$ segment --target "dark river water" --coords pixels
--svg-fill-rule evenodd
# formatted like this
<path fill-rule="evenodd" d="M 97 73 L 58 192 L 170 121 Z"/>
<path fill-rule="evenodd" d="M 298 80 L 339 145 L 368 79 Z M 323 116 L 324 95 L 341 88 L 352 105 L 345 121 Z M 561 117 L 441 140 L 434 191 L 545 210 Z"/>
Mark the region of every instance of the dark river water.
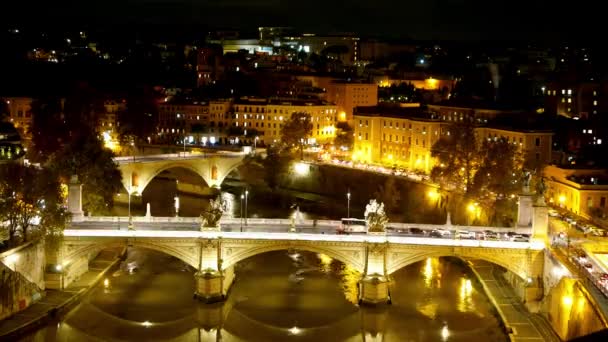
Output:
<path fill-rule="evenodd" d="M 177 259 L 157 252 L 143 249 L 130 249 L 127 260 L 87 295 L 81 303 L 59 321 L 51 323 L 36 332 L 24 337 L 22 341 L 138 341 L 159 340 L 182 341 L 469 341 L 505 341 L 507 336 L 503 333 L 489 301 L 467 274 L 465 266 L 456 260 L 431 258 L 394 272 L 391 288 L 392 304 L 379 307 L 360 307 L 357 303 L 357 282 L 360 275 L 345 265 L 324 255 L 302 251 L 277 251 L 258 255 L 245 260 L 236 266 L 236 279 L 226 302 L 209 305 L 193 300 L 193 270 Z M 135 266 L 137 271 L 131 273 L 126 270 Z"/>

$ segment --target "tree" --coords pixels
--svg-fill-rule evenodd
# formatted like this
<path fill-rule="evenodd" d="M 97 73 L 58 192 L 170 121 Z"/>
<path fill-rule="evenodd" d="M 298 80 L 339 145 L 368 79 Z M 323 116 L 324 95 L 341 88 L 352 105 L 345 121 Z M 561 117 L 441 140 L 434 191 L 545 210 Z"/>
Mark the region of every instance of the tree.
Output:
<path fill-rule="evenodd" d="M 313 125 L 312 124 L 310 115 L 302 112 L 295 112 L 291 114 L 290 119 L 285 122 L 281 129 L 281 141 L 286 147 L 290 149 L 297 146 L 299 147 L 301 160 L 303 157 L 303 150 L 308 138 L 311 134 Z"/>
<path fill-rule="evenodd" d="M 26 241 L 33 236 L 32 227 L 37 226 L 42 227 L 37 233 L 44 234 L 51 231 L 54 237 L 61 235 L 69 216 L 63 204 L 64 200 L 56 174 L 49 169 L 26 166 L 19 163 L 5 163 L 0 165 L 0 219 L 4 224 L 3 228 L 8 231 L 9 241 L 14 244 L 20 241 Z"/>
<path fill-rule="evenodd" d="M 437 158 L 437 164 L 431 171 L 431 177 L 434 181 L 439 183 L 445 188 L 458 190 L 467 193 L 471 190 L 472 179 L 480 165 L 478 151 L 477 142 L 475 137 L 474 126 L 470 123 L 454 124 L 446 135 L 442 136 L 431 148 L 431 153 L 432 157 Z"/>
<path fill-rule="evenodd" d="M 334 141 L 334 145 L 347 148 L 348 150 L 352 149 L 354 141 L 353 130 L 346 122 L 340 122 L 336 125 L 337 131 L 336 137 Z"/>
<path fill-rule="evenodd" d="M 87 212 L 102 213 L 106 212 L 113 206 L 113 197 L 122 187 L 121 183 L 122 177 L 117 165 L 113 160 L 114 154 L 109 150 L 104 148 L 101 141 L 94 135 L 81 136 L 71 142 L 63 149 L 54 155 L 49 162 L 50 167 L 54 170 L 65 180 L 69 180 L 72 175 L 77 175 L 83 186 L 83 206 Z"/>
<path fill-rule="evenodd" d="M 386 179 L 385 183 L 379 187 L 378 191 L 373 195 L 379 202 L 384 203 L 387 212 L 391 212 L 399 207 L 398 205 L 401 198 L 400 193 L 397 187 L 394 177 L 389 176 Z"/>
<path fill-rule="evenodd" d="M 69 131 L 63 116 L 61 103 L 60 99 L 47 97 L 38 99 L 32 102 L 31 108 L 32 118 L 32 124 L 30 128 L 30 132 L 32 137 L 32 147 L 31 160 L 38 162 L 45 162 L 51 154 L 59 150 L 63 144 L 69 137 Z"/>
<path fill-rule="evenodd" d="M 156 132 L 158 120 L 158 109 L 156 101 L 155 94 L 151 88 L 143 87 L 130 91 L 126 101 L 126 110 L 122 111 L 118 113 L 118 120 L 120 123 L 119 134 L 122 144 L 138 144 L 144 142 Z"/>
<path fill-rule="evenodd" d="M 281 178 L 288 172 L 290 163 L 291 163 L 292 159 L 291 155 L 277 145 L 275 144 L 268 147 L 267 150 L 266 157 L 262 161 L 265 173 L 264 178 L 267 185 L 274 191 L 278 186 Z"/>
<path fill-rule="evenodd" d="M 484 140 L 478 155 L 481 157 L 480 166 L 473 179 L 470 194 L 485 208 L 487 216 L 495 223 L 499 221 L 507 222 L 511 220 L 515 205 L 514 199 L 513 195 L 521 189 L 521 184 L 520 180 L 523 167 L 523 158 L 516 145 L 510 143 L 506 140 L 502 139 L 495 141 Z"/>

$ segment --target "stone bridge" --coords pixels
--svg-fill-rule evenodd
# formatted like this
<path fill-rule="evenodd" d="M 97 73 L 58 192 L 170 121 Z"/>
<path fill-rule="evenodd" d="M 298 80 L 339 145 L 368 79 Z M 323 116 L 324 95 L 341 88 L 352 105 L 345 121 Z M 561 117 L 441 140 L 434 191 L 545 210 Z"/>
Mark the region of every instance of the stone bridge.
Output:
<path fill-rule="evenodd" d="M 133 194 L 137 193 L 141 194 L 152 179 L 162 172 L 169 169 L 176 168 L 182 168 L 190 170 L 199 175 L 209 187 L 219 187 L 229 173 L 239 165 L 241 164 L 246 155 L 244 153 L 224 152 L 215 152 L 217 153 L 187 154 L 172 154 L 125 157 L 115 158 L 122 175 L 122 182 L 127 192 Z"/>
<path fill-rule="evenodd" d="M 537 279 L 542 278 L 544 258 L 544 244 L 538 241 L 524 242 L 465 240 L 376 235 L 352 235 L 289 233 L 192 231 L 144 230 L 131 231 L 123 230 L 73 229 L 65 231 L 65 240 L 54 256 L 47 257 L 47 270 L 59 274 L 61 279 L 54 287 L 65 287 L 87 270 L 89 260 L 104 248 L 119 246 L 131 246 L 156 250 L 178 258 L 197 270 L 195 276 L 197 296 L 207 302 L 222 300 L 226 296 L 234 278 L 234 267 L 238 262 L 261 253 L 278 250 L 302 250 L 325 254 L 352 267 L 361 273 L 360 298 L 362 302 L 371 303 L 388 302 L 390 298 L 388 285 L 392 273 L 404 267 L 430 257 L 452 256 L 464 259 L 483 259 L 501 266 L 519 277 L 532 288 L 538 288 Z"/>

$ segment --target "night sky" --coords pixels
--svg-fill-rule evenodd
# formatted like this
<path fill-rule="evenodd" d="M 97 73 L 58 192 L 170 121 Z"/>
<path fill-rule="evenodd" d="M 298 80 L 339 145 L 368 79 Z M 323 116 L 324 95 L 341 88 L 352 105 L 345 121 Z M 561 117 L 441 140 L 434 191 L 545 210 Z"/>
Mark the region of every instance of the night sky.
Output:
<path fill-rule="evenodd" d="M 0 18 L 6 23 L 24 25 L 46 25 L 69 24 L 98 26 L 127 25 L 136 27 L 152 24 L 170 27 L 199 26 L 222 28 L 253 28 L 259 26 L 290 26 L 306 31 L 354 31 L 364 35 L 377 35 L 393 37 L 410 37 L 420 39 L 464 39 L 468 40 L 515 39 L 563 40 L 577 38 L 584 34 L 588 40 L 603 33 L 600 1 L 574 1 L 568 2 L 544 0 L 383 0 L 194 0 L 134 0 L 28 1 L 24 0 L 10 4 L 5 0 L 0 14 Z"/>

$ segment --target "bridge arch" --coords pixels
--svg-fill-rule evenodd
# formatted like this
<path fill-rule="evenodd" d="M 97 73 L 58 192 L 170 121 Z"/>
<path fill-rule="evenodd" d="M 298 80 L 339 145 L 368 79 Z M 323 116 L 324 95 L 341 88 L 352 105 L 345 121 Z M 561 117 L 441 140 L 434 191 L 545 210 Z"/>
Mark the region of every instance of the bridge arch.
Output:
<path fill-rule="evenodd" d="M 204 185 L 209 186 L 208 182 L 203 171 L 196 167 L 190 163 L 185 163 L 176 162 L 172 163 L 163 164 L 148 171 L 140 173 L 135 172 L 138 178 L 137 190 L 140 195 L 147 187 L 151 181 L 163 172 L 173 169 L 184 169 L 190 171 L 199 176 L 202 180 Z M 128 192 L 128 184 L 123 184 Z"/>
<path fill-rule="evenodd" d="M 241 261 L 253 256 L 268 252 L 293 249 L 323 254 L 352 267 L 359 272 L 363 273 L 365 270 L 365 246 L 351 247 L 347 249 L 339 248 L 316 241 L 301 242 L 287 241 L 279 243 L 274 243 L 266 243 L 246 248 L 238 249 L 230 247 L 222 247 L 222 253 L 223 257 L 222 268 L 225 269 L 229 268 Z"/>
<path fill-rule="evenodd" d="M 526 250 L 522 251 L 516 250 L 509 250 L 510 254 L 502 253 L 504 251 L 495 251 L 499 253 L 480 253 L 479 251 L 464 249 L 461 251 L 455 249 L 449 250 L 444 248 L 440 249 L 429 248 L 428 250 L 418 251 L 401 258 L 393 256 L 387 263 L 387 274 L 391 274 L 401 269 L 410 265 L 424 260 L 428 258 L 449 257 L 456 257 L 466 261 L 470 259 L 477 259 L 487 261 L 502 267 L 516 275 L 523 280 L 527 280 L 530 277 L 535 275 L 532 269 L 530 261 L 531 257 Z"/>
<path fill-rule="evenodd" d="M 89 256 L 96 254 L 105 249 L 116 247 L 131 247 L 148 249 L 160 252 L 174 257 L 197 269 L 199 268 L 199 257 L 198 248 L 195 244 L 173 245 L 165 244 L 146 239 L 111 239 L 113 240 L 90 241 L 87 243 L 81 243 L 77 244 L 69 243 L 64 248 L 65 250 L 63 259 L 63 263 L 68 265 L 77 260 L 83 258 L 89 258 Z"/>

